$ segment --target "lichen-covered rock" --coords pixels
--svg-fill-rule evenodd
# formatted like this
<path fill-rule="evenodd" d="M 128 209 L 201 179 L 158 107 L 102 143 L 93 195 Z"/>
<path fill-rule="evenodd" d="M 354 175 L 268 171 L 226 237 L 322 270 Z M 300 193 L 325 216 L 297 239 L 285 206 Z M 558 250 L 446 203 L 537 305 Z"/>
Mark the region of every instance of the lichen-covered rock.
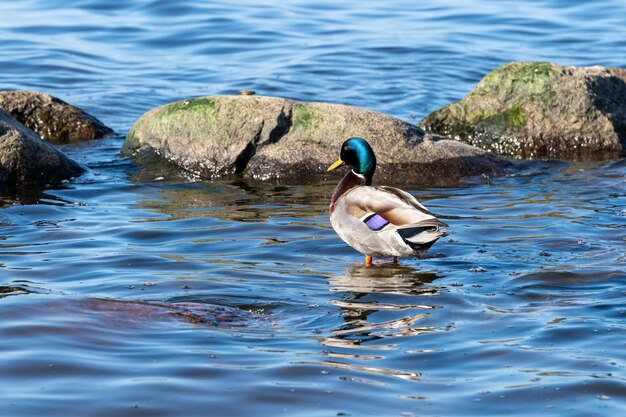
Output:
<path fill-rule="evenodd" d="M 4 111 L 0 109 L 0 183 L 19 185 L 28 184 L 49 184 L 56 183 L 73 176 L 79 175 L 83 171 L 82 167 L 53 146 L 39 138 L 37 134 L 20 123 Z"/>
<path fill-rule="evenodd" d="M 327 167 L 336 160 L 342 143 L 347 138 L 357 136 L 367 139 L 377 154 L 379 169 L 376 175 L 376 180 L 430 186 L 456 184 L 463 177 L 479 175 L 498 175 L 510 166 L 506 161 L 475 147 L 427 134 L 422 129 L 392 117 L 360 108 L 326 103 L 308 103 L 274 97 L 252 96 L 212 96 L 190 99 L 168 104 L 147 112 L 133 126 L 127 137 L 122 151 L 123 155 L 159 155 L 202 177 L 239 173 L 261 179 L 280 178 L 301 179 L 313 174 L 324 173 Z"/>
<path fill-rule="evenodd" d="M 97 119 L 82 110 L 48 94 L 29 91 L 0 91 L 0 107 L 16 119 L 37 133 L 46 140 L 55 144 L 61 144 L 78 142 L 102 138 L 114 132 Z"/>
<path fill-rule="evenodd" d="M 448 105 L 432 113 L 422 120 L 421 125 L 427 130 L 454 138 L 503 155 L 521 158 L 549 157 L 583 159 L 611 157 L 620 155 L 626 147 L 626 70 L 617 68 L 608 69 L 599 66 L 579 68 L 540 62 L 521 62 L 506 64 L 486 75 L 473 90 L 459 102 Z"/>
<path fill-rule="evenodd" d="M 123 149 L 124 155 L 146 147 L 157 152 L 162 156 L 193 172 L 207 176 L 243 171 L 256 148 L 278 140 L 287 127 L 288 114 L 291 110 L 291 102 L 285 99 L 256 96 L 223 96 L 219 97 L 201 97 L 175 102 L 152 110 L 142 116 L 132 127 L 126 139 Z"/>

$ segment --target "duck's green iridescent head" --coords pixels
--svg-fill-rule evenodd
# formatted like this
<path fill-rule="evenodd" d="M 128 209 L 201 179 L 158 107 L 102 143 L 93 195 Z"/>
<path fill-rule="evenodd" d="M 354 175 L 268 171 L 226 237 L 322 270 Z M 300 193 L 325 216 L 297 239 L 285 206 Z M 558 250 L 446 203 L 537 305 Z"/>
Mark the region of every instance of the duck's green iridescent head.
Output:
<path fill-rule="evenodd" d="M 354 137 L 345 141 L 341 148 L 339 159 L 327 170 L 331 171 L 342 165 L 346 164 L 350 166 L 355 173 L 365 176 L 367 183 L 371 183 L 372 177 L 376 168 L 376 158 L 372 149 L 365 139 Z"/>

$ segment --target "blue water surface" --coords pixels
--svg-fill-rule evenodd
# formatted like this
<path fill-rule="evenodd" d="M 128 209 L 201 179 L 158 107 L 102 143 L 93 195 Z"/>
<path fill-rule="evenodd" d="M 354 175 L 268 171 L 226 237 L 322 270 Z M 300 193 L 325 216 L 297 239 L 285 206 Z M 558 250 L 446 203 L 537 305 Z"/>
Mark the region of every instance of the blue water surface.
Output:
<path fill-rule="evenodd" d="M 253 90 L 260 94 L 361 106 L 415 122 L 430 112 L 462 97 L 489 71 L 508 61 L 543 60 L 565 65 L 626 67 L 626 3 L 615 1 L 361 1 L 211 1 L 29 0 L 0 2 L 0 88 L 44 91 L 87 110 L 118 132 L 113 138 L 62 147 L 71 157 L 91 168 L 85 175 L 54 188 L 0 191 L 0 416 L 279 416 L 415 416 L 520 415 L 606 416 L 626 414 L 626 161 L 575 163 L 538 160 L 523 174 L 446 188 L 409 190 L 450 225 L 450 233 L 421 258 L 364 268 L 361 256 L 341 242 L 329 225 L 326 206 L 338 177 L 332 174 L 318 184 L 268 183 L 247 180 L 193 181 L 167 167 L 141 168 L 118 156 L 125 134 L 140 115 L 156 106 L 186 97 Z"/>

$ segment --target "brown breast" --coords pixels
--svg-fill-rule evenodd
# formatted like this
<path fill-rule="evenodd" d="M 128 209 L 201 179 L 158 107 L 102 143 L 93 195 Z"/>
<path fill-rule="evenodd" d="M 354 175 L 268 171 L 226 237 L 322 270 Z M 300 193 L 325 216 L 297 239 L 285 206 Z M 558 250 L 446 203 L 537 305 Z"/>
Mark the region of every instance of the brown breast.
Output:
<path fill-rule="evenodd" d="M 329 213 L 332 214 L 334 210 L 337 201 L 344 193 L 353 188 L 357 186 L 365 185 L 365 178 L 354 173 L 351 169 L 343 178 L 336 187 L 332 196 L 329 208 Z"/>

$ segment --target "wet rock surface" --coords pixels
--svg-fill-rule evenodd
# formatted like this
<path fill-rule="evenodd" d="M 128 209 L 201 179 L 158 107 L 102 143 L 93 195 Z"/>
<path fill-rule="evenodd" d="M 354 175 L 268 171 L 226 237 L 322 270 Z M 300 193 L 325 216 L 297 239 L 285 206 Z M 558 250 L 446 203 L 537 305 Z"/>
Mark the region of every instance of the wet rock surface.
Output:
<path fill-rule="evenodd" d="M 115 133 L 96 118 L 80 109 L 48 94 L 30 91 L 0 91 L 0 107 L 16 119 L 34 131 L 41 137 L 54 144 L 63 144 L 97 139 Z"/>
<path fill-rule="evenodd" d="M 168 104 L 147 112 L 133 126 L 127 137 L 122 151 L 123 155 L 134 155 L 144 162 L 157 157 L 171 161 L 198 176 L 207 177 L 236 174 L 262 179 L 286 178 L 299 179 L 324 173 L 329 165 L 336 160 L 343 141 L 350 137 L 358 136 L 368 140 L 376 153 L 378 162 L 377 181 L 433 186 L 457 184 L 464 177 L 479 175 L 500 175 L 511 167 L 505 160 L 472 146 L 427 133 L 420 128 L 390 116 L 355 107 L 326 103 L 308 103 L 276 97 L 250 96 L 241 95 L 200 97 Z"/>
<path fill-rule="evenodd" d="M 242 327 L 252 324 L 258 324 L 267 320 L 264 316 L 234 307 L 225 306 L 195 302 L 180 302 L 132 301 L 112 300 L 92 298 L 92 299 L 74 301 L 74 307 L 87 312 L 99 313 L 104 321 L 110 324 L 119 324 L 125 327 L 150 324 L 157 325 L 166 320 L 175 320 L 201 326 L 220 328 L 224 329 Z"/>
<path fill-rule="evenodd" d="M 37 184 L 48 184 L 57 183 L 65 179 L 78 175 L 83 172 L 83 168 L 49 143 L 39 138 L 37 134 L 14 119 L 6 111 L 0 110 L 0 183 L 12 185 Z"/>
<path fill-rule="evenodd" d="M 567 67 L 541 62 L 520 62 L 506 64 L 486 75 L 468 95 L 460 101 L 446 106 L 425 117 L 420 124 L 427 130 L 442 134 L 502 155 L 520 158 L 549 157 L 571 159 L 598 159 L 621 156 L 626 148 L 626 70 L 621 68 L 587 67 Z"/>

